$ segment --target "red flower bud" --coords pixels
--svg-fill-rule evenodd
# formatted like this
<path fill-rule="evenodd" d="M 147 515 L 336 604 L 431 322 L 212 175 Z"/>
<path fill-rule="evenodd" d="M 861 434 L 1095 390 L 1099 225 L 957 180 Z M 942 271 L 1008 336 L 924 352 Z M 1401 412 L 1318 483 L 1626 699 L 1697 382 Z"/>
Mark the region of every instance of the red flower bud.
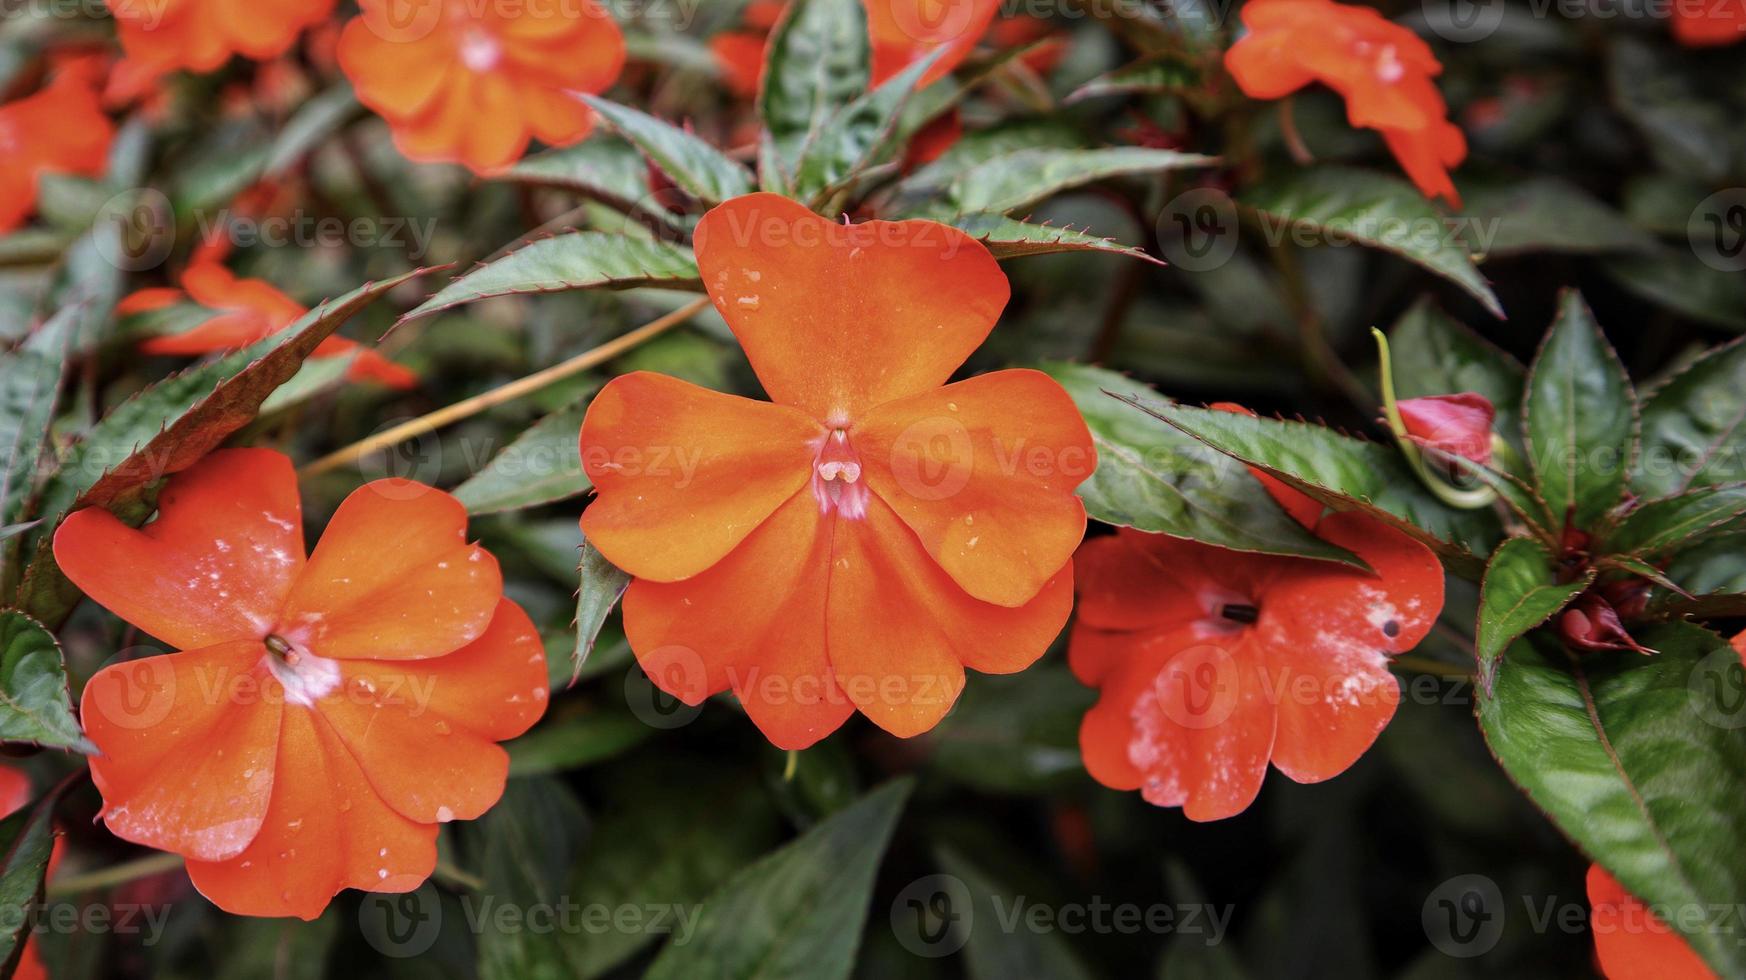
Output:
<path fill-rule="evenodd" d="M 1618 613 L 1609 601 L 1598 593 L 1590 591 L 1583 594 L 1561 616 L 1558 623 L 1559 632 L 1567 645 L 1579 651 L 1630 650 L 1646 655 L 1657 652 L 1637 643 L 1626 630 Z"/>
<path fill-rule="evenodd" d="M 1482 464 L 1489 464 L 1492 456 L 1492 428 L 1497 413 L 1489 400 L 1476 393 L 1466 392 L 1457 394 L 1429 396 L 1398 401 L 1397 407 L 1407 430 L 1406 437 L 1428 451 L 1448 456 L 1460 456 Z"/>

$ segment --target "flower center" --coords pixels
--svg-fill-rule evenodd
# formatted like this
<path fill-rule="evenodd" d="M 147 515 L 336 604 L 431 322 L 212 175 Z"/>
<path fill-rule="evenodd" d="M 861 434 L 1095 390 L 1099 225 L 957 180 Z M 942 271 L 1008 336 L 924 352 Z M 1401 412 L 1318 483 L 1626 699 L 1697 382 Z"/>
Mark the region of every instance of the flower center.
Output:
<path fill-rule="evenodd" d="M 834 512 L 849 519 L 860 519 L 866 515 L 868 489 L 860 480 L 862 468 L 858 455 L 849 441 L 846 430 L 834 427 L 821 441 L 815 459 L 812 489 L 823 513 L 828 514 Z"/>
<path fill-rule="evenodd" d="M 1242 603 L 1227 603 L 1220 607 L 1219 614 L 1222 618 L 1242 625 L 1252 625 L 1258 622 L 1260 611 L 1257 605 Z"/>
<path fill-rule="evenodd" d="M 477 28 L 469 28 L 462 36 L 459 52 L 461 61 L 467 68 L 476 73 L 485 73 L 495 68 L 501 59 L 501 47 L 496 39 L 486 32 Z"/>
<path fill-rule="evenodd" d="M 284 688 L 287 703 L 310 707 L 338 687 L 342 679 L 339 665 L 337 661 L 313 655 L 277 634 L 269 634 L 263 642 L 269 654 L 265 661 L 269 670 Z"/>

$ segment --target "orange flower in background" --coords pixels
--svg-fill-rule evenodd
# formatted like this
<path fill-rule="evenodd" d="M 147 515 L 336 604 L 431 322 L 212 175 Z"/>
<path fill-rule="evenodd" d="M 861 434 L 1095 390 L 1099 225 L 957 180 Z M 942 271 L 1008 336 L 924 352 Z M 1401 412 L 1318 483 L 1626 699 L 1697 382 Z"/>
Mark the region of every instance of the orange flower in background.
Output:
<path fill-rule="evenodd" d="M 388 120 L 396 143 L 407 157 L 418 161 L 462 163 L 481 175 L 501 170 L 521 157 L 534 137 L 553 147 L 574 143 L 590 133 L 595 119 L 577 94 L 602 92 L 617 79 L 626 56 L 623 35 L 604 7 L 595 0 L 573 0 L 563 3 L 482 4 L 456 0 L 361 0 L 362 14 L 346 24 L 339 41 L 338 60 L 363 103 Z"/>
<path fill-rule="evenodd" d="M 213 72 L 236 54 L 262 61 L 286 53 L 303 30 L 328 18 L 335 6 L 335 0 L 107 0 L 126 58 L 121 72 L 133 80 L 128 88 L 139 88 L 138 80 L 182 69 L 198 72 Z"/>
<path fill-rule="evenodd" d="M 23 771 L 7 766 L 0 766 L 0 820 L 8 817 L 23 809 L 33 801 L 34 793 L 30 778 Z M 34 937 L 28 935 L 11 980 L 46 980 L 48 975 L 40 957 Z M 52 849 L 46 877 L 52 877 L 62 852 L 61 841 L 57 838 Z"/>
<path fill-rule="evenodd" d="M 1599 865 L 1590 865 L 1585 881 L 1591 910 L 1590 923 L 1594 937 L 1596 957 L 1601 971 L 1609 980 L 1714 980 L 1714 975 L 1681 936 L 1626 890 Z"/>
<path fill-rule="evenodd" d="M 1276 482 L 1265 484 L 1287 511 L 1321 538 L 1358 554 L 1375 574 L 1323 561 L 1248 554 L 1130 529 L 1086 542 L 1077 557 L 1080 597 L 1069 649 L 1070 665 L 1081 681 L 1102 691 L 1080 728 L 1083 757 L 1091 776 L 1110 788 L 1139 791 L 1153 805 L 1183 807 L 1188 818 L 1202 822 L 1237 815 L 1256 798 L 1269 762 L 1298 783 L 1318 782 L 1340 774 L 1368 749 L 1391 718 L 1401 695 L 1386 660 L 1415 646 L 1428 633 L 1443 604 L 1443 569 L 1429 549 L 1373 518 L 1357 513 L 1323 514 L 1320 504 Z"/>
<path fill-rule="evenodd" d="M 116 306 L 119 316 L 139 314 L 188 301 L 218 312 L 215 316 L 183 332 L 150 338 L 140 343 L 140 351 L 151 355 L 196 356 L 239 349 L 268 337 L 299 320 L 308 310 L 264 280 L 237 277 L 223 264 L 230 245 L 222 239 L 214 239 L 198 248 L 181 278 L 182 289 L 162 288 L 143 289 L 126 297 Z M 331 336 L 316 347 L 313 358 L 356 356 L 346 376 L 353 381 L 373 381 L 401 391 L 417 386 L 418 375 L 354 341 Z"/>
<path fill-rule="evenodd" d="M 183 855 L 193 884 L 219 907 L 237 914 L 315 918 L 343 887 L 398 893 L 416 888 L 435 867 L 437 823 L 478 817 L 498 801 L 506 779 L 507 755 L 496 743 L 523 733 L 542 715 L 548 675 L 539 636 L 521 608 L 504 598 L 497 561 L 466 539 L 466 510 L 448 494 L 404 480 L 382 480 L 358 489 L 339 506 L 320 543 L 306 559 L 295 475 L 287 457 L 264 449 L 217 452 L 168 481 L 154 523 L 135 531 L 101 508 L 77 511 L 56 532 L 53 552 L 63 572 L 94 601 L 180 652 L 113 664 L 94 675 L 81 696 L 81 720 L 100 753 L 90 763 L 109 831 L 129 841 Z"/>
<path fill-rule="evenodd" d="M 691 705 L 730 687 L 768 739 L 781 748 L 802 749 L 838 728 L 857 708 L 888 732 L 908 737 L 931 729 L 957 700 L 967 667 L 996 674 L 1021 670 L 1038 658 L 1064 625 L 1071 604 L 1072 556 L 1086 517 L 1074 489 L 1096 466 L 1089 433 L 1070 398 L 1054 381 L 1035 371 L 1002 371 L 944 384 L 991 330 L 1010 296 L 1006 278 L 986 248 L 956 229 L 925 221 L 836 224 L 779 195 L 755 194 L 718 205 L 697 226 L 695 252 L 708 294 L 739 340 L 772 403 L 725 395 L 647 371 L 619 376 L 595 397 L 581 431 L 582 462 L 599 495 L 582 516 L 583 531 L 608 559 L 635 576 L 622 605 L 628 642 L 655 685 Z"/>
<path fill-rule="evenodd" d="M 1350 125 L 1378 130 L 1409 177 L 1427 197 L 1442 197 L 1459 207 L 1459 198 L 1447 171 L 1466 158 L 1466 141 L 1461 129 L 1447 120 L 1447 106 L 1432 80 L 1443 69 L 1427 44 L 1409 29 L 1387 20 L 1375 9 L 1320 0 L 1252 0 L 1242 8 L 1241 18 L 1249 31 L 1226 52 L 1225 65 L 1244 93 L 1255 99 L 1280 99 L 1316 81 L 1327 85 L 1345 98 Z"/>
<path fill-rule="evenodd" d="M 1746 37 L 1746 0 L 1676 0 L 1671 9 L 1672 34 L 1681 44 L 1692 47 L 1722 46 L 1735 43 Z"/>
<path fill-rule="evenodd" d="M 34 94 L 0 106 L 0 235 L 19 227 L 35 209 L 40 180 L 47 174 L 70 174 L 97 178 L 105 172 L 114 129 L 101 107 L 88 62 L 75 62 L 64 66 L 47 86 Z"/>
<path fill-rule="evenodd" d="M 769 35 L 779 21 L 786 5 L 782 0 L 753 0 L 743 11 L 741 17 L 742 29 L 720 32 L 710 39 L 709 46 L 729 90 L 739 98 L 752 99 L 758 95 L 764 65 L 764 54 Z"/>

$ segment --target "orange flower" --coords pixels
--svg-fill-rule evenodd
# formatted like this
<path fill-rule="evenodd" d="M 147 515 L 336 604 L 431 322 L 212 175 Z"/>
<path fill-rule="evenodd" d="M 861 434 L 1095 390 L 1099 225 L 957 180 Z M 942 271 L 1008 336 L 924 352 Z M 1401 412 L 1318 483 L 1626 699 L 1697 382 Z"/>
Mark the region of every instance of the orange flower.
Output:
<path fill-rule="evenodd" d="M 731 687 L 762 732 L 779 748 L 800 749 L 831 733 L 857 708 L 890 733 L 909 737 L 932 728 L 956 701 L 967 667 L 997 673 L 1020 671 L 1038 658 L 1063 626 L 1071 603 L 1071 555 L 1086 521 L 1074 489 L 1096 466 L 1089 433 L 1068 395 L 1036 371 L 1001 371 L 946 385 L 947 379 L 989 334 L 1009 296 L 1007 280 L 986 248 L 956 229 L 925 221 L 835 224 L 778 195 L 754 194 L 717 206 L 697 226 L 696 256 L 709 293 L 775 404 L 717 393 L 646 371 L 618 377 L 596 395 L 581 430 L 582 461 L 600 496 L 582 515 L 582 530 L 607 558 L 636 577 L 624 598 L 625 632 L 643 668 L 660 688 L 690 704 Z"/>
<path fill-rule="evenodd" d="M 1715 976 L 1685 941 L 1650 909 L 1629 893 L 1599 864 L 1590 865 L 1586 880 L 1597 959 L 1602 973 L 1610 980 L 1714 980 Z"/>
<path fill-rule="evenodd" d="M 0 235 L 16 228 L 34 211 L 40 179 L 46 174 L 57 173 L 97 177 L 104 173 L 114 128 L 103 112 L 90 74 L 81 66 L 71 65 L 57 73 L 48 85 L 34 94 L 0 106 Z"/>
<path fill-rule="evenodd" d="M 170 480 L 159 499 L 158 518 L 140 531 L 129 528 L 104 509 L 84 509 L 69 516 L 54 538 L 55 560 L 77 587 L 126 621 L 181 652 L 112 664 L 90 679 L 81 698 L 81 719 L 101 753 L 90 761 L 108 829 L 124 839 L 185 856 L 193 884 L 216 905 L 238 914 L 315 918 L 342 887 L 401 893 L 417 887 L 434 868 L 437 823 L 478 817 L 501 797 L 508 755 L 495 743 L 521 734 L 541 716 L 547 696 L 546 666 L 538 635 L 522 609 L 504 597 L 497 561 L 465 538 L 466 510 L 446 493 L 403 480 L 377 480 L 342 502 L 317 548 L 306 560 L 296 481 L 289 459 L 271 450 L 219 451 Z"/>
<path fill-rule="evenodd" d="M 1671 6 L 1672 34 L 1681 44 L 1692 47 L 1722 46 L 1736 43 L 1746 36 L 1746 0 L 1679 0 Z"/>
<path fill-rule="evenodd" d="M 763 71 L 765 46 L 785 8 L 784 0 L 753 0 L 741 14 L 742 29 L 718 33 L 710 39 L 709 45 L 728 89 L 739 98 L 749 99 L 757 97 Z"/>
<path fill-rule="evenodd" d="M 1447 171 L 1465 159 L 1466 145 L 1462 130 L 1447 120 L 1447 106 L 1432 80 L 1443 69 L 1428 46 L 1409 29 L 1390 22 L 1374 9 L 1320 0 L 1251 0 L 1240 14 L 1249 32 L 1226 52 L 1225 65 L 1242 90 L 1253 99 L 1280 99 L 1318 80 L 1342 94 L 1352 126 L 1377 129 L 1410 178 L 1427 197 L 1443 197 L 1459 207 L 1459 198 Z"/>
<path fill-rule="evenodd" d="M 1134 790 L 1158 806 L 1181 806 L 1192 821 L 1221 819 L 1244 811 L 1258 794 L 1268 761 L 1298 783 L 1318 782 L 1340 774 L 1368 749 L 1394 713 L 1400 695 L 1386 658 L 1416 646 L 1434 624 L 1443 602 L 1442 568 L 1429 549 L 1375 519 L 1356 513 L 1323 514 L 1320 504 L 1276 482 L 1265 484 L 1287 511 L 1325 540 L 1359 554 L 1376 574 L 1320 561 L 1254 555 L 1128 529 L 1086 542 L 1078 554 L 1080 603 L 1069 649 L 1070 665 L 1082 682 L 1101 689 L 1101 698 L 1083 720 L 1080 745 L 1091 776 L 1112 789 Z"/>
<path fill-rule="evenodd" d="M 336 0 L 107 0 L 127 59 L 123 66 L 124 74 L 137 78 L 185 69 L 201 73 L 216 70 L 237 53 L 261 61 L 285 53 L 303 30 L 328 18 Z"/>
<path fill-rule="evenodd" d="M 182 333 L 151 338 L 140 343 L 141 352 L 158 355 L 195 356 L 238 349 L 273 335 L 301 318 L 308 310 L 264 280 L 237 277 L 222 264 L 229 245 L 220 240 L 200 246 L 181 278 L 182 289 L 164 288 L 144 289 L 125 297 L 117 306 L 118 315 L 138 314 L 187 301 L 218 311 L 215 316 Z M 332 336 L 318 345 L 312 356 L 318 358 L 356 355 L 346 377 L 356 381 L 373 381 L 401 391 L 416 386 L 418 375 L 351 340 Z"/>
<path fill-rule="evenodd" d="M 534 137 L 554 147 L 574 143 L 592 131 L 593 115 L 576 95 L 603 91 L 617 79 L 625 58 L 624 36 L 597 0 L 497 5 L 454 0 L 361 0 L 362 15 L 348 22 L 339 40 L 338 59 L 361 101 L 389 121 L 397 145 L 411 160 L 459 162 L 482 174 L 501 170 L 520 158 Z"/>

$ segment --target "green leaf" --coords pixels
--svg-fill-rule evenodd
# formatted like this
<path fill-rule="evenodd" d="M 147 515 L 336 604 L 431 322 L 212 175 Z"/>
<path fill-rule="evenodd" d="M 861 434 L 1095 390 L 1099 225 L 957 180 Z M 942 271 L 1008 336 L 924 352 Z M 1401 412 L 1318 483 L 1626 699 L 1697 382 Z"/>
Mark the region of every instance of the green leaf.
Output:
<path fill-rule="evenodd" d="M 1215 157 L 1169 150 L 1132 147 L 1092 149 L 1033 148 L 1016 150 L 970 167 L 955 177 L 946 191 L 948 207 L 957 213 L 1007 213 L 1036 203 L 1058 193 L 1112 177 L 1156 173 L 1216 165 L 1220 161 Z"/>
<path fill-rule="evenodd" d="M 1690 593 L 1700 598 L 1746 594 L 1746 534 L 1736 532 L 1715 535 L 1675 554 L 1668 562 L 1665 573 L 1668 578 Z M 1663 604 L 1684 597 L 1668 597 L 1655 604 L 1658 610 Z"/>
<path fill-rule="evenodd" d="M 265 178 L 278 178 L 289 172 L 362 110 L 350 85 L 342 82 L 306 100 L 276 135 L 266 155 L 261 176 Z"/>
<path fill-rule="evenodd" d="M 597 825 L 573 871 L 569 892 L 572 901 L 585 907 L 632 908 L 666 916 L 665 923 L 643 922 L 644 929 L 610 929 L 581 942 L 562 943 L 574 978 L 589 980 L 615 969 L 658 937 L 655 927 L 670 930 L 675 940 L 693 941 L 698 924 L 699 902 L 778 840 L 778 817 L 753 775 L 716 760 L 707 763 L 673 759 L 670 753 L 636 757 L 614 770 L 603 783 L 612 787 Z M 717 976 L 713 970 L 695 976 Z"/>
<path fill-rule="evenodd" d="M 1536 477 L 1536 487 L 1553 514 L 1561 518 L 1573 510 L 1576 527 L 1589 528 L 1622 499 L 1636 435 L 1635 395 L 1622 363 L 1605 338 L 1579 293 L 1567 290 L 1561 297 L 1559 313 L 1530 370 L 1524 408 L 1529 464 Z"/>
<path fill-rule="evenodd" d="M 595 136 L 575 145 L 548 150 L 523 159 L 500 175 L 500 179 L 536 186 L 553 187 L 599 197 L 621 210 L 627 209 L 652 194 L 647 163 L 637 148 L 621 138 L 604 134 Z"/>
<path fill-rule="evenodd" d="M 278 334 L 222 358 L 175 375 L 134 395 L 105 416 L 66 454 L 58 471 L 46 483 L 35 512 L 43 524 L 27 538 L 26 553 L 32 556 L 21 594 L 20 607 L 51 627 L 59 625 L 79 597 L 54 566 L 48 541 L 64 516 L 82 507 L 104 507 L 136 525 L 150 514 L 149 500 L 157 482 L 194 464 L 253 419 L 272 392 L 295 375 L 307 357 L 353 315 L 395 287 L 424 273 L 416 271 L 361 287 L 334 301 L 324 302 Z"/>
<path fill-rule="evenodd" d="M 1519 637 L 1550 619 L 1594 581 L 1597 572 L 1589 568 L 1581 578 L 1559 584 L 1553 557 L 1542 542 L 1528 538 L 1512 538 L 1498 547 L 1489 560 L 1481 587 L 1481 600 L 1476 632 L 1476 648 L 1481 683 L 1489 688 L 1495 677 L 1498 657 Z"/>
<path fill-rule="evenodd" d="M 510 779 L 501 800 L 477 823 L 468 828 L 472 852 L 486 884 L 478 901 L 491 903 L 485 914 L 506 908 L 520 910 L 524 914 L 536 908 L 558 910 L 567 902 L 566 885 L 586 827 L 586 814 L 574 795 L 555 779 Z M 526 920 L 520 928 L 486 928 L 479 931 L 478 967 L 483 980 L 516 980 L 567 976 L 562 930 L 536 928 L 537 920 Z"/>
<path fill-rule="evenodd" d="M 1641 297 L 1699 321 L 1730 330 L 1746 330 L 1746 276 L 1709 267 L 1688 252 L 1663 249 L 1647 255 L 1615 258 L 1606 261 L 1602 267 L 1614 280 Z"/>
<path fill-rule="evenodd" d="M 850 976 L 869 909 L 876 872 L 912 785 L 906 778 L 885 785 L 735 876 L 705 903 L 690 941 L 665 947 L 645 975 L 645 980 L 683 980 L 703 976 L 756 976 L 765 980 L 845 980 Z"/>
<path fill-rule="evenodd" d="M 1488 553 L 1497 535 L 1491 519 L 1479 511 L 1454 510 L 1441 504 L 1417 480 L 1395 448 L 1343 435 L 1323 426 L 1190 407 L 1149 398 L 1122 396 L 1123 400 L 1240 461 L 1259 468 L 1336 510 L 1359 510 L 1377 518 L 1427 545 L 1458 573 L 1477 576 L 1481 566 L 1477 555 Z"/>
<path fill-rule="evenodd" d="M 44 880 L 53 847 L 53 810 L 60 793 L 58 789 L 1 821 L 0 823 L 0 903 L 0 963 L 5 967 L 0 972 L 8 976 L 16 969 L 23 947 L 30 939 L 29 930 L 34 920 L 35 905 L 41 900 Z"/>
<path fill-rule="evenodd" d="M 1094 691 L 1077 683 L 1062 663 L 1039 664 L 1017 674 L 979 678 L 977 684 L 968 686 L 959 702 L 931 733 L 933 766 L 958 781 L 988 793 L 1042 793 L 1081 783 L 1086 779 L 1079 741 L 1080 722 L 1096 700 Z"/>
<path fill-rule="evenodd" d="M 820 130 L 805 144 L 795 169 L 794 190 L 803 199 L 819 196 L 876 163 L 882 162 L 891 156 L 901 115 L 921 78 L 946 51 L 938 49 L 834 113 Z"/>
<path fill-rule="evenodd" d="M 610 563 L 591 542 L 583 540 L 579 569 L 580 579 L 576 615 L 576 642 L 573 655 L 572 685 L 579 676 L 594 646 L 607 617 L 630 585 L 631 576 Z"/>
<path fill-rule="evenodd" d="M 1062 363 L 1041 366 L 1070 393 L 1090 428 L 1098 458 L 1095 474 L 1078 488 L 1090 516 L 1098 520 L 1253 553 L 1333 560 L 1362 567 L 1362 562 L 1349 552 L 1317 538 L 1284 511 L 1238 460 L 1169 425 L 1163 425 L 1125 400 L 1135 394 L 1151 402 L 1162 401 L 1156 392 L 1122 375 L 1102 369 Z"/>
<path fill-rule="evenodd" d="M 1062 931 L 1026 928 L 1007 930 L 993 927 L 985 920 L 982 928 L 969 928 L 963 947 L 968 980 L 1008 980 L 1012 978 L 1049 978 L 1053 980 L 1090 980 L 1094 976 L 1072 952 Z M 1023 906 L 1026 896 L 1013 894 L 956 852 L 942 847 L 937 856 L 941 872 L 960 882 L 975 914 L 987 915 L 997 923 L 1003 909 Z"/>
<path fill-rule="evenodd" d="M 1649 658 L 1629 652 L 1570 655 L 1555 637 L 1542 632 L 1517 642 L 1505 655 L 1491 693 L 1479 690 L 1479 721 L 1492 751 L 1518 785 L 1592 859 L 1606 867 L 1632 895 L 1648 905 L 1671 912 L 1665 917 L 1720 976 L 1746 975 L 1746 950 L 1731 937 L 1706 931 L 1707 909 L 1729 907 L 1746 893 L 1746 810 L 1737 805 L 1746 792 L 1746 718 L 1728 710 L 1725 697 L 1746 689 L 1740 659 L 1720 637 L 1690 624 L 1672 623 L 1639 632 L 1637 640 L 1661 652 Z"/>
<path fill-rule="evenodd" d="M 46 442 L 77 311 L 69 309 L 55 315 L 17 348 L 0 353 L 0 525 L 14 524 L 23 518 L 26 502 L 34 489 L 37 469 Z"/>
<path fill-rule="evenodd" d="M 1336 167 L 1320 167 L 1266 182 L 1244 195 L 1239 203 L 1255 211 L 1269 245 L 1289 240 L 1293 231 L 1305 231 L 1330 241 L 1352 241 L 1396 254 L 1460 286 L 1496 317 L 1504 317 L 1501 305 L 1463 246 L 1448 231 L 1451 222 L 1407 182 L 1370 172 Z"/>
<path fill-rule="evenodd" d="M 616 757 L 648 740 L 657 730 L 623 708 L 615 710 L 583 710 L 543 723 L 533 731 L 506 744 L 505 748 L 510 755 L 510 776 L 548 775 L 568 770 L 593 766 Z"/>
<path fill-rule="evenodd" d="M 770 38 L 758 102 L 759 110 L 782 170 L 792 173 L 806 145 L 815 140 L 830 119 L 868 90 L 871 74 L 871 52 L 866 11 L 857 0 L 797 0 L 789 4 Z"/>
<path fill-rule="evenodd" d="M 1642 446 L 1631 480 L 1632 489 L 1644 496 L 1667 496 L 1695 486 L 1746 480 L 1746 340 L 1738 340 L 1708 352 L 1644 397 L 1642 412 Z"/>
<path fill-rule="evenodd" d="M 678 289 L 701 289 L 700 277 L 691 249 L 667 242 L 592 231 L 579 231 L 536 240 L 455 280 L 402 318 L 411 320 L 481 300 L 503 296 L 597 288 L 619 289 L 650 286 Z"/>
<path fill-rule="evenodd" d="M 0 611 L 0 741 L 33 743 L 48 748 L 74 749 L 91 755 L 97 750 L 86 738 L 73 715 L 66 669 L 62 652 L 54 637 L 43 626 L 18 611 Z"/>
<path fill-rule="evenodd" d="M 1643 251 L 1655 247 L 1655 239 L 1626 220 L 1625 216 L 1563 179 L 1549 175 L 1463 187 L 1465 226 L 1462 233 L 1470 250 L 1487 258 L 1532 253 L 1596 254 Z"/>
<path fill-rule="evenodd" d="M 1098 76 L 1086 82 L 1067 96 L 1064 102 L 1069 105 L 1088 99 L 1114 95 L 1149 94 L 1184 94 L 1201 85 L 1204 79 L 1201 67 L 1189 60 L 1170 53 L 1148 57 Z"/>
<path fill-rule="evenodd" d="M 971 214 L 955 218 L 951 223 L 987 246 L 996 259 L 1005 259 L 1066 252 L 1105 252 L 1133 257 L 1159 265 L 1164 264 L 1137 247 L 1124 245 L 1107 238 L 1065 227 L 1055 227 L 1018 221 L 999 214 Z"/>
<path fill-rule="evenodd" d="M 1673 496 L 1642 502 L 1622 518 L 1616 527 L 1602 534 L 1595 551 L 1600 554 L 1615 553 L 1653 558 L 1678 549 L 1688 543 L 1705 538 L 1746 515 L 1746 482 L 1703 487 Z"/>
<path fill-rule="evenodd" d="M 648 114 L 592 95 L 580 94 L 581 98 L 614 129 L 633 144 L 678 187 L 706 204 L 714 204 L 752 191 L 751 175 L 745 168 L 699 137 Z"/>
<path fill-rule="evenodd" d="M 578 401 L 537 421 L 479 471 L 453 490 L 453 494 L 473 515 L 520 510 L 570 499 L 589 491 L 591 482 L 582 468 L 578 434 L 597 385 L 592 386 Z"/>

